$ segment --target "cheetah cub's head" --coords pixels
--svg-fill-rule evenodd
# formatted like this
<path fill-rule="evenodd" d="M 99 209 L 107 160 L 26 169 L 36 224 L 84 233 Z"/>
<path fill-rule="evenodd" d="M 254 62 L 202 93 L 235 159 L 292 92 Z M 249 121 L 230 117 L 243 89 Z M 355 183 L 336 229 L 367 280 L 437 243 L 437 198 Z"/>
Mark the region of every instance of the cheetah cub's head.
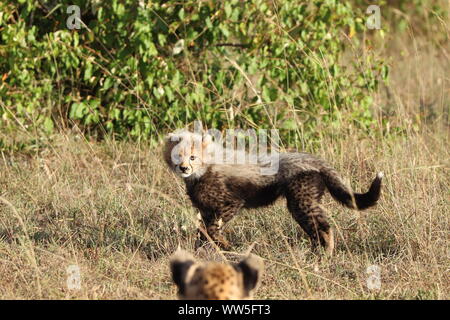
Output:
<path fill-rule="evenodd" d="M 166 139 L 164 154 L 164 158 L 166 162 L 172 170 L 183 178 L 187 178 L 191 176 L 201 176 L 206 171 L 207 165 L 210 159 L 211 149 L 213 145 L 211 135 L 203 135 L 186 131 L 181 131 L 179 132 L 171 133 Z"/>
<path fill-rule="evenodd" d="M 195 300 L 232 300 L 251 299 L 253 293 L 258 287 L 264 268 L 262 259 L 254 255 L 250 255 L 246 258 L 237 264 L 226 264 L 215 262 L 197 263 L 189 253 L 180 250 L 171 258 L 171 270 L 173 280 L 178 287 L 178 294 L 180 299 Z"/>

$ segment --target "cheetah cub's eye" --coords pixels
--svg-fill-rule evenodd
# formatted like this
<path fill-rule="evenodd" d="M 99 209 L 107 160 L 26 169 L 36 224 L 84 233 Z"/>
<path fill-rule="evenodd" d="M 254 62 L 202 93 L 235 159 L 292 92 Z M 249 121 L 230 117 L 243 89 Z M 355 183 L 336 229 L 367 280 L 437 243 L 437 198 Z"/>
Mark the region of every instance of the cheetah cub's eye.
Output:
<path fill-rule="evenodd" d="M 191 156 L 190 159 L 192 161 L 193 161 L 197 158 L 195 156 Z"/>

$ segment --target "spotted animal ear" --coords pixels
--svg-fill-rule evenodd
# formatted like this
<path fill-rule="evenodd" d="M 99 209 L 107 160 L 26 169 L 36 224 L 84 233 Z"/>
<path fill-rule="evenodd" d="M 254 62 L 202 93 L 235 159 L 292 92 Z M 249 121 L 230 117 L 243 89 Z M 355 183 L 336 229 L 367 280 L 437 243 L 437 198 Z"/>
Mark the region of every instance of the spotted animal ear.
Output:
<path fill-rule="evenodd" d="M 189 270 L 195 265 L 195 260 L 192 255 L 185 251 L 179 249 L 172 257 L 170 263 L 170 267 L 173 281 L 177 285 L 180 295 L 185 295 L 186 284 L 189 280 L 188 278 Z"/>
<path fill-rule="evenodd" d="M 249 296 L 254 290 L 256 290 L 260 283 L 264 270 L 264 266 L 263 259 L 255 255 L 251 254 L 249 256 L 236 265 L 236 268 L 242 272 L 243 276 L 243 281 L 244 289 Z"/>

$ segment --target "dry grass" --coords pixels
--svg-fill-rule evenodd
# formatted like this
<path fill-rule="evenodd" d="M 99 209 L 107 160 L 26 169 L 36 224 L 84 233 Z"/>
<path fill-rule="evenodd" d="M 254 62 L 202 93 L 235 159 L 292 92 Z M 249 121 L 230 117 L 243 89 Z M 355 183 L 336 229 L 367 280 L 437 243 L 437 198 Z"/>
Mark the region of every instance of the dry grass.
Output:
<path fill-rule="evenodd" d="M 399 126 L 405 129 L 399 134 L 385 130 L 377 136 L 363 136 L 349 124 L 338 139 L 324 138 L 318 154 L 333 163 L 356 190 L 366 189 L 375 172 L 382 170 L 386 175 L 382 198 L 378 206 L 366 212 L 359 213 L 345 209 L 327 197 L 324 203 L 337 231 L 337 249 L 334 258 L 320 259 L 310 253 L 308 241 L 287 211 L 283 200 L 271 207 L 244 212 L 230 223 L 228 236 L 237 253 L 242 253 L 255 241 L 254 251 L 266 260 L 266 273 L 256 299 L 450 299 L 450 243 L 448 111 L 449 106 L 450 66 L 448 48 L 433 49 L 410 40 L 412 47 L 403 44 L 407 42 L 395 44 L 400 54 L 393 63 L 392 83 L 386 93 L 382 91 L 377 98 L 380 119 L 388 119 L 391 127 Z M 183 183 L 163 166 L 159 149 L 152 149 L 145 145 L 107 141 L 100 143 L 87 141 L 82 135 L 70 134 L 56 137 L 36 154 L 1 154 L 0 173 L 0 299 L 71 298 L 102 299 L 174 299 L 177 292 L 169 276 L 168 259 L 178 246 L 193 251 L 196 213 L 185 195 Z M 371 292 L 366 285 L 366 267 L 376 264 L 381 268 L 382 289 Z M 73 264 L 81 268 L 82 290 L 68 290 L 66 268 Z M 226 253 L 229 260 L 238 259 L 234 253 Z"/>

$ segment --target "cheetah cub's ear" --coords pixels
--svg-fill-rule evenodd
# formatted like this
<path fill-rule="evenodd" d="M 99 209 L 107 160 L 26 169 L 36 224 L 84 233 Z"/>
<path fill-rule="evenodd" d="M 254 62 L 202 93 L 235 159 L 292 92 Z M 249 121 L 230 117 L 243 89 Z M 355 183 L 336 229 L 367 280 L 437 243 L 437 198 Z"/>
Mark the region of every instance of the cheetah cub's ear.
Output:
<path fill-rule="evenodd" d="M 205 133 L 204 135 L 203 133 L 202 140 L 202 146 L 205 147 L 206 147 L 211 144 L 213 140 L 212 141 L 212 136 L 209 134 Z"/>
<path fill-rule="evenodd" d="M 250 255 L 235 266 L 237 270 L 242 272 L 243 278 L 243 285 L 246 292 L 247 296 L 252 296 L 253 292 L 259 287 L 264 270 L 264 266 L 263 259 L 258 256 L 252 254 L 248 254 Z"/>
<path fill-rule="evenodd" d="M 179 294 L 184 296 L 186 289 L 186 285 L 189 281 L 192 276 L 193 272 L 189 271 L 194 268 L 195 260 L 192 255 L 187 252 L 183 250 L 179 249 L 173 256 L 170 262 L 170 266 L 172 275 L 172 279 L 179 289 Z"/>
<path fill-rule="evenodd" d="M 204 163 L 207 163 L 213 160 L 215 156 L 215 145 L 213 142 L 213 136 L 207 133 L 204 133 L 202 137 L 202 155 Z"/>

